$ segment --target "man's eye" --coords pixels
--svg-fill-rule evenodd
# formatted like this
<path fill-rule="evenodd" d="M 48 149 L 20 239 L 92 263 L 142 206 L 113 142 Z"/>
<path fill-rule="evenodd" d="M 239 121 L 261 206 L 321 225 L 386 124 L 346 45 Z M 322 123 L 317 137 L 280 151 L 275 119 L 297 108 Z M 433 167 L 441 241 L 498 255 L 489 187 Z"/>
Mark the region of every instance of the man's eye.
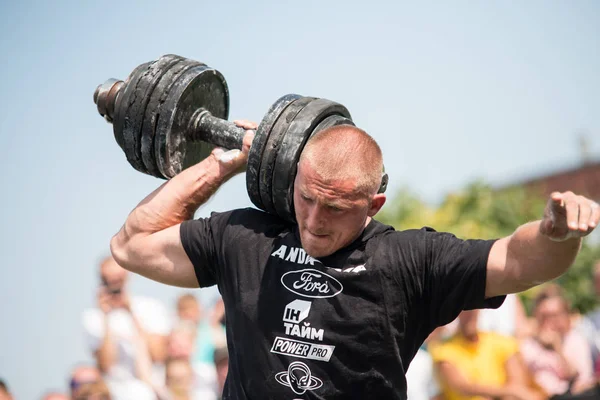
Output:
<path fill-rule="evenodd" d="M 313 201 L 312 200 L 312 199 L 304 195 L 301 195 L 301 197 L 304 201 L 309 202 Z"/>

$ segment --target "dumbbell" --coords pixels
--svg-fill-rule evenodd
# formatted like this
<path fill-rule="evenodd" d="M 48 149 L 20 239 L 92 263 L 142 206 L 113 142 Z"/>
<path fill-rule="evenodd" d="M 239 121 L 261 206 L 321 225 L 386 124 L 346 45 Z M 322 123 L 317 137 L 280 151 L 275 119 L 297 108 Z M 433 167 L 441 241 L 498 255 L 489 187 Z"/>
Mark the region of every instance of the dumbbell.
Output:
<path fill-rule="evenodd" d="M 94 101 L 101 116 L 112 123 L 115 139 L 125 154 L 128 161 L 136 170 L 160 178 L 169 179 L 208 156 L 215 146 L 231 149 L 241 149 L 245 130 L 226 120 L 229 112 L 229 93 L 226 81 L 220 72 L 200 62 L 169 54 L 135 68 L 125 81 L 110 79 L 97 87 L 94 93 Z M 249 153 L 246 175 L 247 190 L 252 203 L 259 208 L 292 222 L 295 220 L 293 205 L 293 187 L 298 160 L 306 141 L 315 133 L 329 127 L 343 124 L 354 125 L 348 110 L 341 104 L 325 99 L 289 94 L 278 99 L 269 109 L 259 125 Z"/>

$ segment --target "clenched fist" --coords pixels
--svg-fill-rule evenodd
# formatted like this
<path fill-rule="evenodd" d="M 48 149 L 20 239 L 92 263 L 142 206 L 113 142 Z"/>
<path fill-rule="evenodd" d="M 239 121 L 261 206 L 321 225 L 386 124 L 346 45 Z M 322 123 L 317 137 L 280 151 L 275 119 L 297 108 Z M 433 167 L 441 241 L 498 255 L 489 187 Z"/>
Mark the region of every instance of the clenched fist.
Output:
<path fill-rule="evenodd" d="M 555 241 L 564 241 L 573 238 L 577 238 L 585 236 L 589 234 L 596 228 L 600 221 L 600 205 L 597 203 L 585 197 L 577 195 L 569 191 L 562 193 L 556 192 L 552 193 L 544 211 L 544 215 L 540 228 L 540 232 Z"/>

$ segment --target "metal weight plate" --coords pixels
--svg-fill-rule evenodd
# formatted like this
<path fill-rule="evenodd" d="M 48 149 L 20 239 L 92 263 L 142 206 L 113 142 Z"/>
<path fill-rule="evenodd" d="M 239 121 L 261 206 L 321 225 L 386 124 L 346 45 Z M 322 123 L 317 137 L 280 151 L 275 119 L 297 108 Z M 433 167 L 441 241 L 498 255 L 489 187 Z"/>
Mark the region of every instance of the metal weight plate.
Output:
<path fill-rule="evenodd" d="M 125 148 L 125 152 L 131 165 L 137 170 L 148 174 L 143 162 L 141 152 L 141 128 L 145 110 L 153 90 L 160 79 L 170 68 L 173 64 L 181 60 L 181 57 L 169 54 L 161 57 L 152 63 L 148 68 L 141 76 L 137 82 L 135 89 L 130 96 L 130 103 L 125 115 L 123 127 L 123 135 Z"/>
<path fill-rule="evenodd" d="M 348 125 L 355 126 L 354 122 L 350 119 L 346 117 L 339 115 L 331 115 L 323 120 L 322 122 L 317 125 L 311 133 L 309 139 L 317 133 L 321 131 L 329 128 L 334 126 L 343 125 Z"/>
<path fill-rule="evenodd" d="M 125 81 L 124 86 L 119 93 L 115 101 L 115 106 L 113 122 L 113 130 L 115 139 L 124 152 L 125 150 L 124 146 L 123 129 L 124 119 L 126 110 L 129 104 L 129 97 L 134 90 L 136 85 L 142 74 L 148 67 L 152 63 L 148 62 L 140 65 L 134 69 Z"/>
<path fill-rule="evenodd" d="M 283 111 L 271 130 L 264 149 L 259 172 L 259 187 L 261 199 L 265 211 L 276 215 L 276 211 L 272 199 L 272 183 L 276 157 L 281 148 L 281 142 L 286 132 L 289 125 L 300 111 L 308 104 L 315 99 L 311 97 L 301 97 L 293 102 Z"/>
<path fill-rule="evenodd" d="M 161 178 L 165 178 L 158 168 L 156 161 L 154 142 L 155 132 L 158 117 L 162 109 L 163 104 L 172 86 L 183 73 L 194 66 L 204 65 L 204 64 L 191 60 L 183 58 L 171 66 L 168 71 L 164 73 L 154 88 L 147 105 L 144 114 L 141 131 L 141 154 L 144 165 L 149 174 Z"/>
<path fill-rule="evenodd" d="M 275 123 L 287 106 L 295 100 L 302 96 L 295 94 L 289 94 L 281 97 L 272 105 L 263 118 L 257 129 L 252 145 L 249 151 L 247 168 L 246 173 L 246 186 L 249 197 L 253 204 L 260 209 L 265 209 L 260 196 L 259 181 L 259 174 L 261 162 L 265 145 Z"/>
<path fill-rule="evenodd" d="M 272 183 L 272 197 L 277 215 L 291 222 L 296 221 L 293 209 L 293 194 L 294 182 L 297 170 L 297 164 L 305 144 L 315 128 L 328 117 L 335 115 L 351 119 L 349 111 L 342 105 L 326 99 L 316 99 L 303 108 L 291 122 L 284 136 L 276 159 Z"/>
<path fill-rule="evenodd" d="M 229 110 L 229 97 L 227 85 L 223 76 L 215 69 L 200 65 L 191 68 L 182 74 L 172 86 L 162 106 L 162 110 L 158 118 L 154 141 L 157 165 L 160 172 L 167 179 L 171 178 L 190 166 L 195 164 L 208 156 L 215 145 L 201 141 L 188 140 L 192 133 L 188 130 L 191 118 L 200 107 L 209 111 L 213 116 L 223 119 L 227 119 Z"/>

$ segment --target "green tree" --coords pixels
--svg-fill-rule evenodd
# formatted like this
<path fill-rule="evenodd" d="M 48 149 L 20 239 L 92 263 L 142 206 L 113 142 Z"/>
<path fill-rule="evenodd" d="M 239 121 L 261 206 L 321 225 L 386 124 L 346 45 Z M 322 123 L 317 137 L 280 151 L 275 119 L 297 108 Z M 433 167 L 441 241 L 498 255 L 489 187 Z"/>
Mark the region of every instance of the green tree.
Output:
<path fill-rule="evenodd" d="M 497 191 L 483 182 L 479 181 L 469 185 L 460 192 L 449 194 L 439 206 L 428 205 L 406 188 L 399 191 L 395 197 L 384 208 L 378 219 L 400 230 L 429 226 L 438 231 L 450 232 L 461 238 L 476 238 L 491 239 L 510 235 L 520 224 L 539 219 L 542 215 L 546 200 L 523 189 L 518 187 Z M 600 259 L 600 245 L 594 245 L 584 239 L 584 245 L 572 268 L 565 274 L 556 280 L 565 290 L 570 302 L 576 310 L 585 313 L 597 305 L 597 299 L 593 290 L 591 279 L 594 261 Z M 531 308 L 531 301 L 539 289 L 539 287 L 520 294 L 528 312 Z"/>

